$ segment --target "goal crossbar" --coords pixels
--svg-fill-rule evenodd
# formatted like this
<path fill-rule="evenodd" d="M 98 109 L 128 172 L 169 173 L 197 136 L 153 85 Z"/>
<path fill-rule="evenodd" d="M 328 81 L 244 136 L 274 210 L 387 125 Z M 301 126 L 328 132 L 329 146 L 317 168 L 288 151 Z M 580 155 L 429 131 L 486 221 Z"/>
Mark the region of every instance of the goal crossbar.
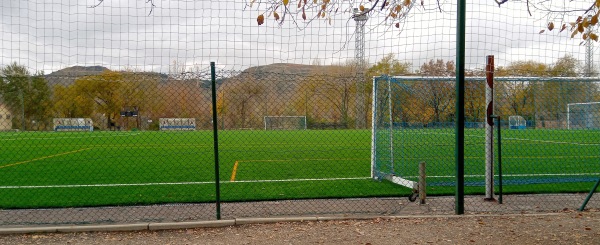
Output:
<path fill-rule="evenodd" d="M 264 126 L 264 130 L 271 130 L 275 129 L 276 130 L 283 129 L 290 130 L 299 129 L 303 130 L 307 129 L 307 121 L 306 116 L 263 116 Z"/>
<path fill-rule="evenodd" d="M 567 106 L 566 110 L 566 115 L 567 129 L 571 129 L 573 126 L 572 124 L 571 126 L 571 121 L 572 117 L 571 116 L 571 107 L 574 106 L 578 106 L 582 105 L 584 106 L 591 105 L 600 104 L 600 102 L 580 102 L 578 103 L 568 103 Z"/>

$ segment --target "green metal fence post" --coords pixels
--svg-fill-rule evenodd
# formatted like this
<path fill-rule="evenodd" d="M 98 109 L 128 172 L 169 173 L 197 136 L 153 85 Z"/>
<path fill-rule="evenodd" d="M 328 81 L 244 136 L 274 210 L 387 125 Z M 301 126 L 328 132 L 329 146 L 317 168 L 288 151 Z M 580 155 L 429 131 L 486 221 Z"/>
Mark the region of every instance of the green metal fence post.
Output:
<path fill-rule="evenodd" d="M 503 189 L 502 172 L 502 163 L 501 142 L 501 120 L 500 116 L 494 115 L 489 116 L 496 119 L 497 121 L 497 125 L 495 125 L 497 128 L 497 132 L 498 138 L 497 142 L 498 146 L 498 175 L 498 187 L 499 191 L 498 196 L 498 204 L 502 204 Z"/>
<path fill-rule="evenodd" d="M 213 130 L 214 150 L 215 168 L 216 200 L 216 213 L 217 221 L 221 219 L 220 194 L 220 188 L 219 165 L 219 156 L 218 145 L 217 114 L 216 81 L 215 66 L 215 62 L 210 62 L 211 70 L 212 94 L 212 109 L 213 113 L 212 117 L 213 123 Z"/>
<path fill-rule="evenodd" d="M 457 12 L 458 16 L 457 21 L 456 67 L 456 129 L 455 127 L 456 139 L 455 153 L 456 163 L 456 180 L 455 203 L 455 214 L 464 214 L 464 136 L 465 114 L 464 110 L 465 74 L 465 31 L 466 0 L 459 0 L 457 6 Z"/>
<path fill-rule="evenodd" d="M 579 209 L 579 211 L 583 211 L 585 208 L 587 204 L 600 184 L 600 177 L 596 183 L 595 183 L 594 187 L 593 187 L 584 201 L 582 205 Z"/>

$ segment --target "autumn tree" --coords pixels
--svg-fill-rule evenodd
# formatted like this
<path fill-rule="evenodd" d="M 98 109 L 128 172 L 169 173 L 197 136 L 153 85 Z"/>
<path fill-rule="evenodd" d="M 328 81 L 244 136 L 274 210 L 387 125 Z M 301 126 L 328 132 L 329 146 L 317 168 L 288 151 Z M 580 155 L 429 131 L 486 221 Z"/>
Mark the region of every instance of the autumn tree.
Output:
<path fill-rule="evenodd" d="M 534 80 L 526 79 L 529 77 L 546 77 L 550 75 L 551 67 L 546 64 L 539 62 L 538 61 L 519 61 L 511 62 L 507 67 L 498 67 L 495 72 L 495 77 L 525 77 L 522 79 L 516 79 L 512 81 L 504 82 L 494 82 L 495 98 L 494 102 L 497 113 L 505 116 L 518 115 L 523 116 L 529 120 L 533 119 L 535 101 L 536 97 L 534 93 L 536 88 L 540 85 Z"/>
<path fill-rule="evenodd" d="M 229 127 L 238 128 L 249 128 L 258 127 L 262 122 L 264 116 L 260 108 L 264 109 L 265 105 L 260 103 L 261 99 L 264 99 L 266 91 L 266 87 L 262 82 L 265 78 L 258 78 L 251 74 L 243 74 L 227 80 L 219 89 L 219 92 L 222 97 L 221 103 L 227 109 L 222 111 L 222 118 Z"/>
<path fill-rule="evenodd" d="M 325 66 L 322 70 L 318 70 L 304 78 L 304 80 L 296 93 L 300 95 L 300 99 L 311 105 L 307 106 L 307 110 L 311 110 L 310 117 L 310 121 L 315 121 L 322 124 L 338 124 L 346 128 L 354 127 L 356 116 L 351 109 L 353 108 L 356 101 L 353 99 L 356 94 L 356 87 L 352 85 L 355 78 L 348 74 L 354 74 L 354 67 L 350 65 L 344 66 Z"/>
<path fill-rule="evenodd" d="M 454 105 L 454 87 L 453 82 L 429 80 L 422 82 L 417 82 L 412 85 L 415 92 L 414 96 L 418 96 L 432 111 L 433 115 L 432 121 L 436 122 L 449 121 L 453 113 L 452 109 Z M 454 61 L 449 61 L 445 62 L 439 58 L 438 60 L 431 60 L 421 65 L 420 70 L 420 74 L 424 76 L 433 76 L 437 77 L 442 76 L 453 76 L 455 71 Z"/>
<path fill-rule="evenodd" d="M 121 120 L 120 112 L 126 107 L 131 106 L 137 106 L 139 109 L 140 116 L 149 117 L 154 117 L 159 107 L 160 99 L 158 91 L 159 78 L 157 74 L 150 74 L 127 71 L 118 72 L 116 71 L 105 71 L 100 74 L 82 77 L 75 80 L 73 84 L 69 86 L 57 85 L 54 88 L 53 106 L 55 117 L 91 117 L 96 123 L 96 125 L 102 128 L 107 127 L 112 123 L 118 125 Z"/>
<path fill-rule="evenodd" d="M 411 70 L 412 64 L 409 62 L 402 62 L 397 59 L 394 54 L 390 53 L 377 62 L 367 69 L 366 75 L 367 83 L 368 105 L 366 108 L 371 108 L 372 89 L 372 78 L 384 75 L 393 76 L 398 76 L 411 74 Z M 403 121 L 407 119 L 404 112 L 406 106 L 404 101 L 401 103 L 393 103 L 393 109 L 394 121 Z M 398 91 L 398 99 L 403 98 L 409 98 L 405 96 L 401 96 L 404 92 L 401 87 L 393 91 Z"/>
<path fill-rule="evenodd" d="M 33 74 L 24 66 L 15 62 L 0 69 L 0 102 L 4 102 L 14 115 L 21 115 L 13 117 L 13 125 L 24 130 L 42 129 L 50 125 L 51 111 L 50 89 L 41 71 Z"/>

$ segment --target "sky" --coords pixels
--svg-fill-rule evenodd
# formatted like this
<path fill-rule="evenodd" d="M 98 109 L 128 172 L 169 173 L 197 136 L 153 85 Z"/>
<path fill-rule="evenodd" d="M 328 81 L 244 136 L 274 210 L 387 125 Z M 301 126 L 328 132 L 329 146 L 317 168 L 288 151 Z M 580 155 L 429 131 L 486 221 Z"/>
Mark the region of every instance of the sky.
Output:
<path fill-rule="evenodd" d="M 15 62 L 27 66 L 30 70 L 48 73 L 71 66 L 103 66 L 116 70 L 168 72 L 173 63 L 184 64 L 187 69 L 206 69 L 211 61 L 216 62 L 218 68 L 225 70 L 241 70 L 254 66 L 276 63 L 321 64 L 342 64 L 355 58 L 355 22 L 347 10 L 354 6 L 347 5 L 329 20 L 316 20 L 306 24 L 298 15 L 290 14 L 284 23 L 278 24 L 272 16 L 266 16 L 265 24 L 258 26 L 255 18 L 264 11 L 266 4 L 247 5 L 250 0 L 224 0 L 220 1 L 196 0 L 154 0 L 155 6 L 150 14 L 150 5 L 143 0 L 128 1 L 106 0 L 96 8 L 91 8 L 98 0 L 1 0 L 0 5 L 0 67 Z M 568 32 L 549 31 L 539 34 L 549 21 L 555 22 L 558 28 L 563 19 L 572 21 L 575 17 L 556 14 L 548 15 L 548 11 L 532 8 L 532 17 L 528 13 L 525 1 L 511 1 L 499 7 L 493 0 L 467 0 L 466 65 L 472 69 L 483 69 L 487 54 L 496 56 L 496 66 L 505 66 L 514 61 L 533 60 L 551 64 L 564 55 L 571 54 L 584 63 L 585 45 L 580 45 L 581 38 L 571 39 Z M 416 71 L 422 63 L 432 59 L 456 60 L 456 1 L 440 0 L 440 6 L 434 0 L 424 0 L 424 5 L 416 3 L 399 29 L 384 20 L 385 14 L 376 11 L 372 12 L 365 26 L 365 56 L 370 65 L 390 53 L 403 62 L 410 62 Z M 534 7 L 549 7 L 553 9 L 584 8 L 591 0 L 573 1 L 546 1 Z M 594 48 L 596 52 L 595 67 L 600 63 L 600 50 Z M 308 17 L 314 16 L 315 12 L 307 11 Z M 299 20 L 296 24 L 290 16 Z"/>

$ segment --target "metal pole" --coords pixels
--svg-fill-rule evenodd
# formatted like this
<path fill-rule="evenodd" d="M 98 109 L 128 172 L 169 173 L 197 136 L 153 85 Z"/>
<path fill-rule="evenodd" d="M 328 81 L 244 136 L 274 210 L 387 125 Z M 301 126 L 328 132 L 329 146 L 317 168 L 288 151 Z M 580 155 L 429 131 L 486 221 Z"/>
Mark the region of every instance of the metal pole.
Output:
<path fill-rule="evenodd" d="M 215 170 L 216 197 L 216 214 L 217 220 L 221 219 L 220 194 L 220 188 L 219 165 L 219 158 L 218 143 L 217 116 L 216 83 L 215 66 L 215 62 L 210 62 L 211 70 L 212 92 L 213 129 L 214 148 Z"/>
<path fill-rule="evenodd" d="M 488 54 L 486 64 L 486 105 L 487 103 L 486 112 L 486 140 L 485 151 L 486 155 L 485 164 L 485 196 L 484 200 L 489 201 L 494 201 L 494 176 L 493 165 L 494 157 L 493 134 L 494 134 L 493 130 L 494 124 L 492 116 L 494 111 L 494 80 L 494 56 Z"/>
<path fill-rule="evenodd" d="M 24 131 L 25 131 L 25 116 L 24 103 L 24 99 L 23 90 L 21 89 L 19 89 L 21 102 L 21 130 Z"/>
<path fill-rule="evenodd" d="M 499 189 L 499 197 L 498 201 L 500 205 L 504 202 L 502 200 L 503 194 L 503 189 L 502 170 L 502 162 L 501 143 L 501 119 L 499 115 L 497 119 L 498 125 L 497 124 L 498 138 L 498 169 Z"/>
<path fill-rule="evenodd" d="M 456 139 L 455 155 L 456 161 L 456 180 L 455 203 L 455 214 L 464 214 L 464 135 L 465 115 L 464 108 L 465 76 L 464 72 L 465 68 L 465 41 L 466 11 L 466 0 L 459 0 L 457 6 L 457 23 L 456 74 L 456 129 L 455 127 Z"/>
<path fill-rule="evenodd" d="M 501 120 L 500 116 L 494 115 L 492 115 L 489 117 L 496 118 L 497 122 L 496 128 L 497 126 L 498 144 L 498 182 L 499 180 L 498 186 L 499 190 L 498 197 L 498 204 L 502 204 L 503 189 L 502 172 L 502 166 L 501 139 Z"/>
<path fill-rule="evenodd" d="M 597 189 L 600 184 L 600 179 L 598 179 L 598 180 L 595 184 L 586 198 L 583 203 L 579 210 L 579 211 L 583 211 L 585 208 L 588 202 L 591 198 L 595 191 Z"/>

